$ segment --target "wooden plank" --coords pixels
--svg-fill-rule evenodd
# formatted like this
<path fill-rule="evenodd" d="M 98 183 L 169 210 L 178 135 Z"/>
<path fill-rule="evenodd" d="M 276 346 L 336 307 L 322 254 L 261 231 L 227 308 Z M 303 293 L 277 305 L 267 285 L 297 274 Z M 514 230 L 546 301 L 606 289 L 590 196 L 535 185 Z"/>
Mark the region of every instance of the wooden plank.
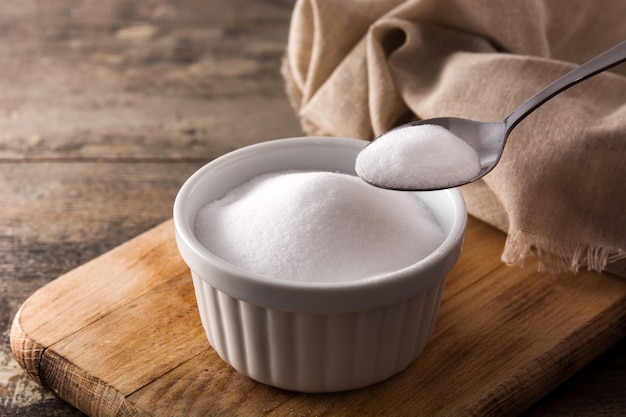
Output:
<path fill-rule="evenodd" d="M 50 346 L 63 340 L 92 323 L 97 322 L 111 313 L 132 302 L 138 297 L 146 293 L 155 291 L 164 283 L 176 279 L 187 270 L 184 264 L 177 257 L 171 220 L 147 232 L 148 238 L 143 235 L 116 248 L 104 255 L 64 275 L 63 280 L 55 280 L 36 292 L 25 302 L 20 315 L 22 322 L 30 323 L 29 332 L 40 335 L 36 341 L 45 346 Z M 31 304 L 40 306 L 51 305 L 58 308 L 28 308 Z M 73 319 L 65 320 L 68 316 Z"/>
<path fill-rule="evenodd" d="M 61 357 L 70 358 L 72 363 L 89 374 L 96 375 L 104 384 L 112 386 L 123 395 L 127 396 L 141 387 L 162 376 L 198 353 L 207 349 L 207 340 L 202 331 L 198 331 L 201 325 L 196 305 L 190 274 L 185 271 L 120 307 L 112 309 L 108 315 L 51 345 L 51 349 Z M 121 299 L 128 301 L 128 289 L 119 295 Z M 97 351 L 97 359 L 93 356 Z M 133 352 L 132 357 L 127 354 Z"/>
<path fill-rule="evenodd" d="M 211 159 L 221 153 L 262 140 L 301 135 L 301 128 L 286 98 L 280 70 L 293 2 L 190 1 L 175 5 L 162 1 L 150 4 L 114 0 L 103 2 L 81 2 L 56 1 L 38 4 L 5 2 L 0 5 L 0 22 L 4 28 L 0 51 L 0 160 L 40 159 L 149 160 Z"/>
<path fill-rule="evenodd" d="M 3 220 L 3 238 L 19 239 L 15 244 L 23 243 L 33 245 L 33 249 L 37 249 L 37 245 L 73 245 L 76 250 L 87 251 L 90 245 L 110 249 L 171 218 L 173 201 L 182 183 L 207 160 L 195 162 L 79 162 L 63 163 L 46 161 L 0 164 L 0 185 L 2 200 L 0 207 L 0 216 Z M 9 263 L 24 269 L 29 259 L 18 259 Z M 44 261 L 49 264 L 63 260 L 50 258 Z M 96 253 L 80 262 L 84 263 L 100 253 Z"/>
<path fill-rule="evenodd" d="M 63 398 L 92 415 L 128 414 L 163 415 L 252 415 L 262 410 L 265 415 L 380 415 L 390 410 L 399 415 L 478 415 L 485 416 L 516 415 L 626 334 L 626 282 L 615 277 L 588 272 L 574 276 L 537 273 L 535 264 L 523 269 L 504 267 L 497 259 L 505 235 L 471 218 L 464 253 L 448 280 L 433 338 L 417 361 L 400 374 L 372 387 L 345 393 L 317 395 L 292 393 L 264 386 L 242 376 L 219 359 L 206 340 L 197 315 L 191 282 L 174 246 L 170 221 L 49 284 L 27 301 L 17 319 L 14 334 L 20 341 L 27 337 L 39 351 L 20 351 L 27 344 L 15 343 L 15 354 L 24 366 L 33 366 L 35 355 L 41 355 L 38 369 L 29 369 Z M 104 273 L 110 285 L 91 288 L 100 266 L 117 270 L 114 274 Z M 132 279 L 152 283 L 141 287 L 119 285 Z M 145 258 L 145 262 L 127 263 L 135 253 Z M 60 307 L 71 301 L 79 307 L 69 311 Z M 77 314 L 83 307 L 92 312 L 77 318 Z M 116 297 L 101 296 L 112 287 Z M 70 290 L 77 287 L 84 291 L 81 295 Z M 91 279 L 80 282 L 86 271 Z M 54 329 L 55 322 L 62 330 Z"/>

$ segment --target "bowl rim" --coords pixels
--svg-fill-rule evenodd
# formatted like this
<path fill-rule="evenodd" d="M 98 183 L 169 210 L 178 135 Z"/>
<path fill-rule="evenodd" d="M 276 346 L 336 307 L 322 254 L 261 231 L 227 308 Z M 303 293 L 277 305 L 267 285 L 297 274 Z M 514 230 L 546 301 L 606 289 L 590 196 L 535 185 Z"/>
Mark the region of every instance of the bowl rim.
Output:
<path fill-rule="evenodd" d="M 356 152 L 370 142 L 364 140 L 338 137 L 307 136 L 269 140 L 246 146 L 224 154 L 209 162 L 193 173 L 181 187 L 174 201 L 173 214 L 176 240 L 180 253 L 192 272 L 208 284 L 233 297 L 254 304 L 284 310 L 318 312 L 343 312 L 370 309 L 387 305 L 391 302 L 408 299 L 422 290 L 430 288 L 446 276 L 459 258 L 467 224 L 467 210 L 461 193 L 456 189 L 429 191 L 422 193 L 443 193 L 452 205 L 454 214 L 449 232 L 440 246 L 424 258 L 411 265 L 396 271 L 354 281 L 300 281 L 268 277 L 249 271 L 225 261 L 203 246 L 196 238 L 192 226 L 187 220 L 185 202 L 203 177 L 216 169 L 237 159 L 251 157 L 255 154 L 275 151 L 289 147 L 294 149 L 312 147 L 343 148 L 352 149 Z M 417 272 L 424 277 L 420 280 L 413 279 Z"/>

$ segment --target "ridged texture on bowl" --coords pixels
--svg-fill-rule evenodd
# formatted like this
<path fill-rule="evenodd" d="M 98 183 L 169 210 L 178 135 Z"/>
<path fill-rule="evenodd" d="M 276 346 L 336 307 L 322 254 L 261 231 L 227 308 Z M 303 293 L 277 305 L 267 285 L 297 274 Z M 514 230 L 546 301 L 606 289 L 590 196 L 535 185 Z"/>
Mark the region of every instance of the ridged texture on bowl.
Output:
<path fill-rule="evenodd" d="M 383 380 L 405 369 L 421 352 L 433 330 L 444 284 L 445 278 L 440 279 L 434 286 L 410 298 L 390 306 L 366 311 L 338 314 L 317 314 L 285 312 L 257 306 L 234 298 L 212 287 L 205 281 L 192 272 L 195 289 L 202 322 L 210 342 L 221 358 L 240 372 L 262 383 L 285 389 L 304 392 L 331 392 L 360 388 Z"/>

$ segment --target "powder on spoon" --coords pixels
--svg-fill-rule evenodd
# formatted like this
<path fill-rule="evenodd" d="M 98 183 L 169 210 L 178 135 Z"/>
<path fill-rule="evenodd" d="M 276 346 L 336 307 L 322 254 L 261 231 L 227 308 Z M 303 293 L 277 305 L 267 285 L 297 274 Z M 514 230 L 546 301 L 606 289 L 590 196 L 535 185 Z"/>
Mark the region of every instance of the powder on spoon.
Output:
<path fill-rule="evenodd" d="M 423 190 L 453 187 L 474 179 L 480 173 L 481 167 L 478 154 L 469 144 L 442 126 L 426 124 L 392 130 L 372 142 L 359 153 L 355 167 L 358 175 L 367 182 L 385 188 L 408 190 Z"/>
<path fill-rule="evenodd" d="M 268 277 L 304 281 L 347 281 L 364 279 L 400 270 L 415 263 L 435 250 L 445 239 L 444 233 L 425 204 L 413 194 L 381 189 L 367 184 L 357 177 L 341 173 L 302 171 L 285 171 L 259 176 L 232 190 L 222 198 L 205 206 L 199 211 L 195 225 L 196 236 L 201 244 L 226 261 L 241 268 Z"/>

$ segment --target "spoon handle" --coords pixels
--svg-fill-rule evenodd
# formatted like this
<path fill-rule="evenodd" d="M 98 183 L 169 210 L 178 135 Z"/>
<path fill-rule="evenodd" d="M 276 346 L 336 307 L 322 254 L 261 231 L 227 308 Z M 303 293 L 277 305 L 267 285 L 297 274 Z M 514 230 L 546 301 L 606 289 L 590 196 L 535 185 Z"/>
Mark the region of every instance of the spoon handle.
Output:
<path fill-rule="evenodd" d="M 588 78 L 626 61 L 626 41 L 624 41 L 588 61 L 562 76 L 548 85 L 529 99 L 515 110 L 503 120 L 507 134 L 513 128 L 522 120 L 537 108 L 556 95 L 570 87 Z"/>

